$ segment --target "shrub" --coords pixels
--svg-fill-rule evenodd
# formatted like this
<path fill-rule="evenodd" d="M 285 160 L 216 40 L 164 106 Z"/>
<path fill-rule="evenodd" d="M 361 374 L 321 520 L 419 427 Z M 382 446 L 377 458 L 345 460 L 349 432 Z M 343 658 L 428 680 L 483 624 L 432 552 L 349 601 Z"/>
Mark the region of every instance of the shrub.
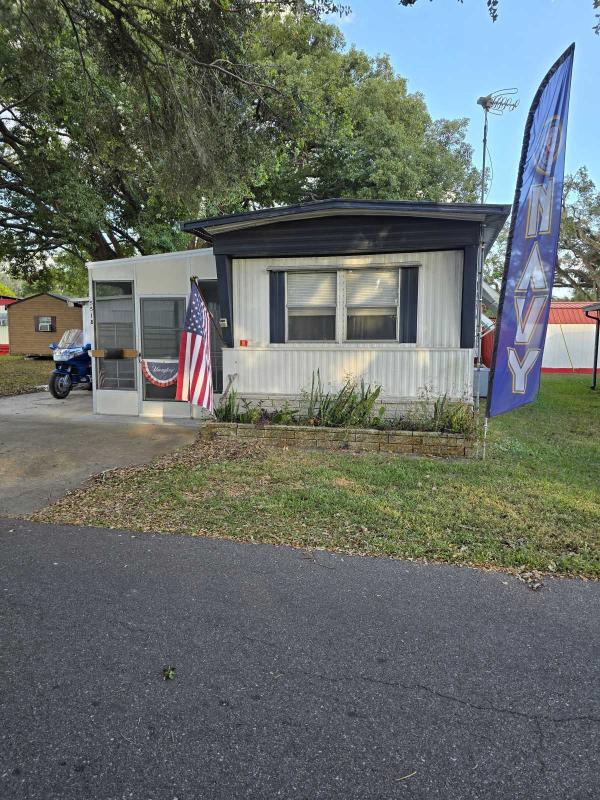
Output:
<path fill-rule="evenodd" d="M 404 416 L 398 417 L 386 423 L 386 427 L 408 430 L 427 431 L 473 435 L 476 429 L 476 419 L 472 405 L 463 401 L 454 401 L 449 399 L 446 394 L 431 400 L 429 392 L 425 392 L 421 401 L 413 405 Z"/>
<path fill-rule="evenodd" d="M 303 394 L 307 404 L 306 424 L 333 427 L 375 427 L 380 424 L 385 410 L 382 405 L 375 414 L 374 409 L 381 392 L 381 386 L 365 386 L 363 379 L 359 387 L 355 381 L 348 379 L 344 386 L 336 393 L 332 394 L 323 390 L 319 370 L 313 377 L 310 394 Z"/>

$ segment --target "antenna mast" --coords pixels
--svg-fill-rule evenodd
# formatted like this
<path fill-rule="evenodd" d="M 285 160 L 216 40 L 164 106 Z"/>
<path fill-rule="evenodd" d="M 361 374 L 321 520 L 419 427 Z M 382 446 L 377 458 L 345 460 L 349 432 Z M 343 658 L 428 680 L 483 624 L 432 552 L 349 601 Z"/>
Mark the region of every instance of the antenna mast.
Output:
<path fill-rule="evenodd" d="M 518 90 L 514 87 L 508 89 L 498 90 L 486 96 L 481 97 L 476 101 L 484 110 L 483 156 L 481 184 L 481 203 L 485 203 L 485 185 L 486 163 L 488 128 L 488 114 L 500 115 L 515 110 L 519 104 L 519 100 L 515 98 Z"/>

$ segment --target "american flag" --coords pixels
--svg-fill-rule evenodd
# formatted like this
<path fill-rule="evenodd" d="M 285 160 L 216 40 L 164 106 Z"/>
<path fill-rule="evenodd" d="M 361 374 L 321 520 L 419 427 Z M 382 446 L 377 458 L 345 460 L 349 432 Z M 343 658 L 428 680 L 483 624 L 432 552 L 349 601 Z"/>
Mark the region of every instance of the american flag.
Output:
<path fill-rule="evenodd" d="M 177 381 L 176 399 L 203 407 L 212 414 L 214 414 L 210 338 L 210 317 L 207 308 L 195 282 L 191 288 L 184 327 L 181 337 Z"/>

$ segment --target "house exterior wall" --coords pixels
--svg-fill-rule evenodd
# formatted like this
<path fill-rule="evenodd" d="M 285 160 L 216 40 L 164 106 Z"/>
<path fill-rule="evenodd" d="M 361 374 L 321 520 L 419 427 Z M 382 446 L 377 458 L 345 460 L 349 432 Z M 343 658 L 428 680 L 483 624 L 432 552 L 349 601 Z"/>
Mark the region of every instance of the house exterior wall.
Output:
<path fill-rule="evenodd" d="M 64 332 L 70 329 L 83 327 L 82 314 L 82 308 L 78 306 L 70 307 L 66 302 L 48 295 L 41 295 L 15 303 L 8 307 L 8 328 L 10 352 L 13 355 L 32 355 L 51 356 L 49 345 L 54 342 L 58 342 Z M 35 320 L 36 316 L 51 316 L 56 318 L 56 330 L 52 332 L 37 332 L 35 326 Z"/>
<path fill-rule="evenodd" d="M 473 349 L 460 348 L 463 250 L 440 251 L 348 256 L 234 259 L 232 267 L 234 348 L 224 350 L 224 376 L 226 385 L 228 375 L 238 375 L 233 385 L 240 395 L 252 399 L 279 399 L 297 397 L 301 391 L 310 388 L 313 374 L 318 370 L 325 388 L 338 388 L 349 375 L 381 386 L 384 403 L 401 404 L 416 399 L 422 392 L 459 398 L 472 397 Z M 301 268 L 319 269 L 399 266 L 403 264 L 419 264 L 419 282 L 416 344 L 355 342 L 299 343 L 271 344 L 269 322 L 269 270 Z M 248 347 L 240 347 L 239 340 L 247 340 Z"/>
<path fill-rule="evenodd" d="M 593 363 L 595 324 L 548 324 L 545 347 L 543 356 L 542 369 L 547 372 L 556 371 L 576 371 L 591 372 Z"/>

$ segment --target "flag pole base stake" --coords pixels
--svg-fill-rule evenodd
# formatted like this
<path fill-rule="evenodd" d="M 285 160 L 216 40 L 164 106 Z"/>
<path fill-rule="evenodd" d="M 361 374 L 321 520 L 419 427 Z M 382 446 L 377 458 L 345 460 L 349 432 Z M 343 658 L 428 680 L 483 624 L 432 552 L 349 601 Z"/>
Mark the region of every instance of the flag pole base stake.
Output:
<path fill-rule="evenodd" d="M 487 451 L 487 443 L 488 423 L 489 421 L 487 415 L 484 420 L 483 435 L 482 457 L 482 461 L 486 459 Z"/>

